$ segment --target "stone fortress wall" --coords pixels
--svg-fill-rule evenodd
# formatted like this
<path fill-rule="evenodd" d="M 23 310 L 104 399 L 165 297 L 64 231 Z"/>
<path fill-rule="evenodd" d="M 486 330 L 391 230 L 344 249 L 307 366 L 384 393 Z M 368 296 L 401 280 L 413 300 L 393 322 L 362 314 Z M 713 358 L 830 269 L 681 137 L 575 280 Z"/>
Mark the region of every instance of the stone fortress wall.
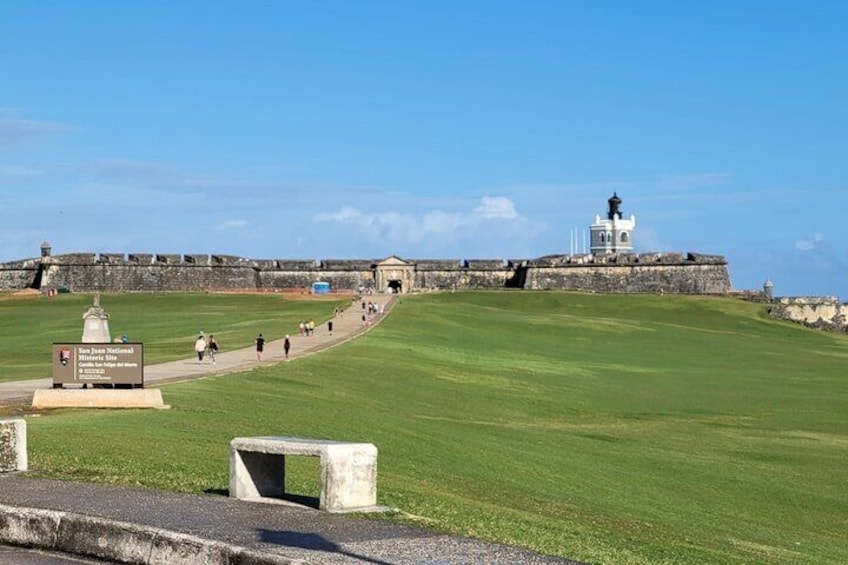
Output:
<path fill-rule="evenodd" d="M 557 289 L 603 292 L 655 293 L 724 294 L 731 291 L 731 284 L 726 261 L 724 256 L 689 253 L 685 255 L 678 253 L 609 253 L 590 255 L 550 256 L 531 261 L 527 264 L 523 288 L 538 290 Z"/>
<path fill-rule="evenodd" d="M 230 255 L 82 253 L 51 255 L 48 246 L 38 258 L 0 264 L 0 290 L 67 288 L 73 291 L 131 292 L 136 291 L 296 291 L 309 289 L 315 281 L 329 282 L 333 291 L 356 291 L 362 288 L 403 293 L 442 290 L 515 288 L 533 290 L 571 290 L 592 292 L 725 294 L 732 290 L 726 262 L 723 256 L 673 253 L 619 253 L 548 256 L 530 260 L 408 260 L 392 257 L 382 260 L 254 260 Z"/>
<path fill-rule="evenodd" d="M 836 296 L 828 297 L 784 297 L 773 300 L 768 312 L 774 318 L 792 321 L 816 329 L 839 332 L 848 332 L 848 304 L 841 304 Z"/>

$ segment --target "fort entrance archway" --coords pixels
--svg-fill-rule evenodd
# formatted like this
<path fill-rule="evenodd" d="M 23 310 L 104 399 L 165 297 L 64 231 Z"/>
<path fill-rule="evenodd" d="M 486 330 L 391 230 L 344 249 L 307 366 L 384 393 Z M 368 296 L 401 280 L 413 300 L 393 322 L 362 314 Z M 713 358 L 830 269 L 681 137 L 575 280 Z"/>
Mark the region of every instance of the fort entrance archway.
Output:
<path fill-rule="evenodd" d="M 385 293 L 389 292 L 399 294 L 413 291 L 415 278 L 414 265 L 395 256 L 390 257 L 377 263 L 375 267 L 375 277 L 376 289 L 378 292 Z"/>

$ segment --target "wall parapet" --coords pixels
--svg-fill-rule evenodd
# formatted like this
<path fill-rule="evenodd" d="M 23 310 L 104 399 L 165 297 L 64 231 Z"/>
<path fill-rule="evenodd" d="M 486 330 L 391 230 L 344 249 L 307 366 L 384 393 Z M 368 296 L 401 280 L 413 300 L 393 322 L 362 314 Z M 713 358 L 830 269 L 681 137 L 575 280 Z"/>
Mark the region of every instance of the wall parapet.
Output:
<path fill-rule="evenodd" d="M 502 270 L 510 268 L 508 264 L 505 260 L 487 260 L 476 259 L 472 260 L 464 260 L 464 268 L 478 270 Z"/>
<path fill-rule="evenodd" d="M 286 260 L 276 259 L 277 269 L 285 271 L 312 271 L 320 267 L 320 262 L 315 260 Z"/>
<path fill-rule="evenodd" d="M 376 262 L 373 260 L 350 260 L 328 259 L 318 261 L 318 263 L 321 267 L 327 270 L 348 270 L 352 271 L 361 270 L 371 270 Z"/>
<path fill-rule="evenodd" d="M 839 298 L 836 296 L 799 296 L 797 297 L 779 297 L 774 299 L 775 304 L 783 305 L 810 306 L 827 305 L 839 305 Z"/>
<path fill-rule="evenodd" d="M 11 271 L 23 269 L 33 269 L 38 270 L 40 263 L 40 259 L 27 259 L 25 260 L 21 260 L 4 263 L 0 263 L 0 271 Z"/>
<path fill-rule="evenodd" d="M 414 264 L 417 270 L 421 271 L 426 270 L 449 270 L 462 268 L 463 261 L 459 260 L 442 260 L 425 259 L 421 260 L 410 260 L 410 263 Z"/>
<path fill-rule="evenodd" d="M 719 255 L 711 255 L 688 252 L 689 253 L 669 252 L 656 252 L 654 253 L 616 253 L 557 255 L 550 255 L 530 260 L 529 265 L 536 267 L 602 265 L 614 264 L 619 265 L 653 265 L 657 264 L 666 265 L 727 265 L 726 257 Z"/>

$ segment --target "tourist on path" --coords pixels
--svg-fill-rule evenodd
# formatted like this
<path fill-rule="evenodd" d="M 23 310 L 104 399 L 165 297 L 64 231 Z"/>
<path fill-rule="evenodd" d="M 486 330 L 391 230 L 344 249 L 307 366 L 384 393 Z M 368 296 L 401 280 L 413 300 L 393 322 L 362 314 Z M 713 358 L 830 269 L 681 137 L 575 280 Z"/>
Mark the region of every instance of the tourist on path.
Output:
<path fill-rule="evenodd" d="M 261 361 L 261 358 L 264 347 L 265 340 L 262 334 L 260 333 L 255 341 L 257 361 Z"/>
<path fill-rule="evenodd" d="M 208 354 L 213 364 L 216 364 L 215 354 L 218 350 L 218 344 L 216 340 L 211 333 L 207 340 Z"/>
<path fill-rule="evenodd" d="M 195 342 L 194 347 L 196 353 L 198 357 L 198 363 L 202 363 L 204 354 L 207 348 L 207 343 L 203 335 L 201 333 Z"/>
<path fill-rule="evenodd" d="M 284 346 L 285 358 L 288 359 L 289 357 L 289 352 L 291 347 L 290 336 L 286 334 L 284 342 Z"/>

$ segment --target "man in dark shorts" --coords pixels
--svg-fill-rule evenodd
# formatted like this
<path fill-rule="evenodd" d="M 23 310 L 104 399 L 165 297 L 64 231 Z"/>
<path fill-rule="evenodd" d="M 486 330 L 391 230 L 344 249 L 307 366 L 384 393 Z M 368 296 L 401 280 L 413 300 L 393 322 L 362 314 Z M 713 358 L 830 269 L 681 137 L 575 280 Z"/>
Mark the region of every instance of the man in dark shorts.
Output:
<path fill-rule="evenodd" d="M 265 340 L 261 332 L 255 340 L 256 349 L 257 361 L 261 361 L 261 357 L 264 347 Z"/>

